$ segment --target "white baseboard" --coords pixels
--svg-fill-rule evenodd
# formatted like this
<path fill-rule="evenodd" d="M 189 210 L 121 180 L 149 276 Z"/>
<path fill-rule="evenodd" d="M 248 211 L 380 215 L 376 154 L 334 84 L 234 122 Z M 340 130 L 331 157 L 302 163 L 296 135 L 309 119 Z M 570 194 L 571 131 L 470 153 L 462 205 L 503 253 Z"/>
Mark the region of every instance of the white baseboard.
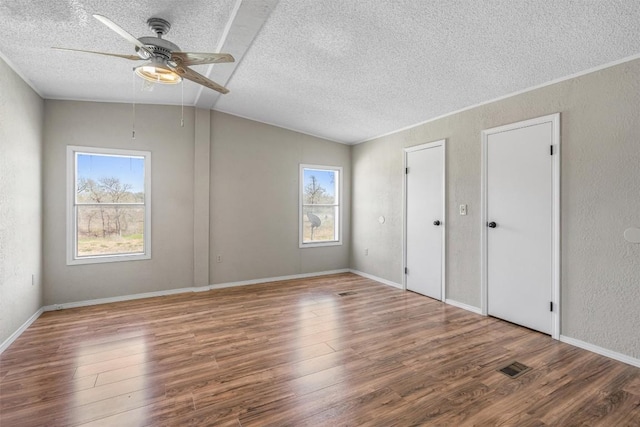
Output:
<path fill-rule="evenodd" d="M 402 284 L 394 282 L 366 273 L 356 270 L 350 268 L 350 272 L 379 282 L 402 290 L 403 288 Z M 481 309 L 476 307 L 453 300 L 447 298 L 444 302 L 447 304 L 470 311 L 477 314 L 482 314 Z"/>
<path fill-rule="evenodd" d="M 43 307 L 43 311 L 51 311 L 89 306 L 140 299 L 162 296 L 173 295 L 182 293 L 206 291 L 210 289 L 206 287 L 194 287 L 182 288 L 144 293 L 95 299 L 66 303 L 49 305 Z"/>
<path fill-rule="evenodd" d="M 480 308 L 463 303 L 450 299 L 445 299 L 445 303 L 456 307 L 461 308 L 474 313 L 482 315 L 482 312 Z"/>
<path fill-rule="evenodd" d="M 0 354 L 2 354 L 21 334 L 45 311 L 41 308 L 35 313 L 26 321 L 10 336 L 6 340 L 0 344 Z"/>
<path fill-rule="evenodd" d="M 128 295 L 87 300 L 67 303 L 49 305 L 42 308 L 43 311 L 51 311 L 110 303 L 155 297 L 172 295 L 191 292 L 201 292 L 215 289 L 271 282 L 278 281 L 304 278 L 349 272 L 347 269 L 336 270 L 275 277 L 244 281 L 225 283 L 199 287 L 189 287 Z"/>
<path fill-rule="evenodd" d="M 308 273 L 284 276 L 265 278 L 242 281 L 213 284 L 208 287 L 209 290 L 217 289 L 258 284 L 287 280 L 292 280 L 320 276 L 350 272 L 350 269 L 339 269 L 337 270 L 333 270 L 321 272 Z"/>
<path fill-rule="evenodd" d="M 610 350 L 573 338 L 562 335 L 560 335 L 560 341 L 610 358 L 636 367 L 640 367 L 640 359 L 635 358 Z"/>
<path fill-rule="evenodd" d="M 347 270 L 354 274 L 373 280 L 392 287 L 397 288 L 402 290 L 403 286 L 402 285 L 395 282 L 384 279 L 373 275 L 356 270 L 352 269 Z"/>

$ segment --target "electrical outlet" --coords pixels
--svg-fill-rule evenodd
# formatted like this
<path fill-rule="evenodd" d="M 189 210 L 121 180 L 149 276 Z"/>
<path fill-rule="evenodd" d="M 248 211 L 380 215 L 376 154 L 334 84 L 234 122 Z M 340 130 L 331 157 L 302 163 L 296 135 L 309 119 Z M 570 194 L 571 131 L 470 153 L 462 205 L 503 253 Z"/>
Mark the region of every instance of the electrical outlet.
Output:
<path fill-rule="evenodd" d="M 365 248 L 364 253 L 365 256 L 368 256 L 369 252 L 369 249 L 367 248 Z"/>
<path fill-rule="evenodd" d="M 460 215 L 467 215 L 467 205 L 465 204 L 461 204 L 459 208 Z"/>
<path fill-rule="evenodd" d="M 62 310 L 63 308 L 64 307 L 60 304 L 56 304 L 58 305 L 55 305 L 55 309 L 58 310 Z"/>
<path fill-rule="evenodd" d="M 217 255 L 216 261 L 219 263 L 222 263 L 223 260 L 222 255 Z"/>

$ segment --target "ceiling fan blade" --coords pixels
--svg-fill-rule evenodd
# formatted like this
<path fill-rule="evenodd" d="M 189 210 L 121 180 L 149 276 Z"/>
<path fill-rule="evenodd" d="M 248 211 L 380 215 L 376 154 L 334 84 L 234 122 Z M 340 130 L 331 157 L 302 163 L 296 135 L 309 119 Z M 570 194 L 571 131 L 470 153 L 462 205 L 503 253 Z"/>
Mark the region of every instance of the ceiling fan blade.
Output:
<path fill-rule="evenodd" d="M 172 54 L 172 60 L 182 65 L 189 66 L 216 63 L 223 63 L 234 62 L 234 59 L 232 55 L 225 53 L 206 53 L 184 52 L 178 52 L 174 51 Z"/>
<path fill-rule="evenodd" d="M 92 16 L 98 20 L 125 39 L 136 46 L 141 50 L 147 53 L 151 57 L 153 56 L 152 52 L 141 42 L 136 38 L 109 19 L 101 15 L 95 14 Z"/>
<path fill-rule="evenodd" d="M 131 60 L 141 60 L 143 59 L 136 55 L 129 55 L 109 53 L 85 50 L 67 48 L 53 47 L 52 48 L 52 49 L 64 51 L 70 51 L 88 53 L 103 55 L 109 56 L 118 57 Z"/>
<path fill-rule="evenodd" d="M 182 78 L 187 79 L 224 94 L 228 93 L 230 91 L 228 89 L 216 83 L 204 76 L 189 68 L 189 67 L 179 65 L 175 67 L 170 66 L 171 69 L 182 77 Z"/>

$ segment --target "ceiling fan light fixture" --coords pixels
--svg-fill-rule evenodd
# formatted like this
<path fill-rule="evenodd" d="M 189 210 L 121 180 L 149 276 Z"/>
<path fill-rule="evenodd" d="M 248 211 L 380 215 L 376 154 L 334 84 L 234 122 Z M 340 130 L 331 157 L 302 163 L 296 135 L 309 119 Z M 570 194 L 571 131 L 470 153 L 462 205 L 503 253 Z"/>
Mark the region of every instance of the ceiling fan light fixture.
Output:
<path fill-rule="evenodd" d="M 135 73 L 140 77 L 150 82 L 165 84 L 176 84 L 182 82 L 182 77 L 170 69 L 163 61 L 155 59 L 135 68 Z"/>

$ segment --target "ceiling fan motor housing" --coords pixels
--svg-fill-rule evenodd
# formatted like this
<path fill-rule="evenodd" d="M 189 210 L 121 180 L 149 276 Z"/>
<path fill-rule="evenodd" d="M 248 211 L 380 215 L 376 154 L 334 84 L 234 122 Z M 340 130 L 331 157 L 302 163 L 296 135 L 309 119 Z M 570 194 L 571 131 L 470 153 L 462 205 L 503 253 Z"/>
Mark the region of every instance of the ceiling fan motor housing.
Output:
<path fill-rule="evenodd" d="M 156 56 L 160 56 L 168 60 L 171 59 L 171 53 L 175 51 L 180 51 L 179 47 L 173 43 L 167 40 L 156 37 L 140 37 L 138 40 L 142 43 Z M 143 51 L 136 47 L 136 51 L 139 56 L 144 59 L 148 59 L 146 52 Z"/>
<path fill-rule="evenodd" d="M 140 37 L 138 40 L 142 43 L 152 52 L 154 57 L 161 57 L 167 60 L 171 60 L 171 53 L 174 51 L 180 51 L 180 48 L 176 45 L 168 40 L 162 39 L 162 36 L 167 34 L 171 27 L 171 24 L 167 21 L 160 18 L 152 17 L 147 20 L 150 29 L 156 33 L 157 37 Z M 136 47 L 137 54 L 143 59 L 148 59 L 148 56 L 146 52 L 140 50 L 140 48 Z"/>

